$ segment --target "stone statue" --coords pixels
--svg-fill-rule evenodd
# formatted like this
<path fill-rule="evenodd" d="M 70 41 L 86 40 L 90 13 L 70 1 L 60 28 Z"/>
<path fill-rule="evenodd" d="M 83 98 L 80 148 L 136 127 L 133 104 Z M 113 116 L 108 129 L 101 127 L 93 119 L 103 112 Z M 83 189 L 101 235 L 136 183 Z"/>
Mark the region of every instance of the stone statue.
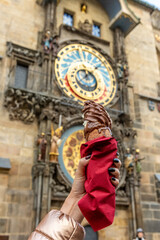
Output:
<path fill-rule="evenodd" d="M 121 79 L 127 77 L 129 75 L 128 71 L 128 67 L 126 63 L 121 63 L 121 60 L 119 60 L 117 64 L 117 71 L 119 79 Z"/>
<path fill-rule="evenodd" d="M 134 169 L 134 157 L 132 153 L 131 155 L 130 148 L 128 148 L 126 149 L 125 160 L 125 167 L 130 175 L 133 171 Z"/>
<path fill-rule="evenodd" d="M 45 138 L 45 134 L 43 133 L 40 134 L 42 135 L 38 138 L 37 143 L 38 147 L 39 145 L 38 150 L 38 161 L 44 161 L 45 163 L 45 157 L 47 144 L 47 140 Z"/>
<path fill-rule="evenodd" d="M 61 141 L 61 133 L 63 129 L 62 125 L 61 127 L 57 128 L 55 132 L 55 134 L 53 129 L 52 127 L 51 134 L 52 135 L 51 142 L 51 146 L 49 156 L 50 162 L 54 162 L 58 163 L 58 154 L 59 156 L 58 149 L 59 145 L 60 147 Z"/>
<path fill-rule="evenodd" d="M 49 54 L 50 51 L 52 47 L 52 43 L 53 39 L 51 36 L 51 34 L 49 30 L 47 30 L 44 36 L 43 43 L 44 52 L 48 54 Z"/>
<path fill-rule="evenodd" d="M 82 23 L 83 22 L 79 21 L 78 25 L 81 30 L 90 34 L 92 34 L 92 23 L 91 25 L 87 19 Z"/>

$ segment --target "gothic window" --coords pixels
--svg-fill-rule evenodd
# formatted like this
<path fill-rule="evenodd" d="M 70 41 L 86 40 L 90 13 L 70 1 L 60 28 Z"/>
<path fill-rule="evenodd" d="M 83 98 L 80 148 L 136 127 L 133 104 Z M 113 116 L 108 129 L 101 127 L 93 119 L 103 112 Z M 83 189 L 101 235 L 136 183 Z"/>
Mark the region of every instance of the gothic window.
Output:
<path fill-rule="evenodd" d="M 90 225 L 88 225 L 84 227 L 86 232 L 86 235 L 84 240 L 92 240 L 90 239 L 94 240 L 98 240 L 98 233 L 93 231 L 93 230 Z"/>
<path fill-rule="evenodd" d="M 20 64 L 22 63 L 17 63 L 15 74 L 15 79 L 14 86 L 17 88 L 26 88 L 27 84 L 28 72 L 28 66 L 26 65 Z"/>
<path fill-rule="evenodd" d="M 63 24 L 65 24 L 69 26 L 73 26 L 73 14 L 72 14 L 65 12 L 64 11 L 63 20 Z"/>
<path fill-rule="evenodd" d="M 92 35 L 97 36 L 95 37 L 100 37 L 101 35 L 101 33 L 100 24 L 93 23 L 92 30 Z"/>

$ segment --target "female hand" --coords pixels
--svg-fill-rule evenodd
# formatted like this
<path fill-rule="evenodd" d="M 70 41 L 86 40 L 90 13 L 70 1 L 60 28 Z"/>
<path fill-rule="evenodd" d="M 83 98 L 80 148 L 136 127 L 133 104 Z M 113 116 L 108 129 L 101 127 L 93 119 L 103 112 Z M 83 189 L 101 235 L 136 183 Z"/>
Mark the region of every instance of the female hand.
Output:
<path fill-rule="evenodd" d="M 78 167 L 76 173 L 75 177 L 70 194 L 69 195 L 65 201 L 61 209 L 61 211 L 69 215 L 74 218 L 74 219 L 80 223 L 82 221 L 83 217 L 83 216 L 78 206 L 78 201 L 86 194 L 84 185 L 86 178 L 85 173 L 85 169 L 89 162 L 90 158 L 90 156 L 87 156 L 87 157 L 80 159 Z M 113 161 L 113 167 L 109 168 L 109 173 L 112 177 L 111 179 L 111 183 L 116 187 L 118 186 L 119 182 L 119 178 L 120 174 L 119 170 L 121 166 L 121 162 L 118 158 L 119 154 L 117 152 L 117 155 L 115 159 Z"/>

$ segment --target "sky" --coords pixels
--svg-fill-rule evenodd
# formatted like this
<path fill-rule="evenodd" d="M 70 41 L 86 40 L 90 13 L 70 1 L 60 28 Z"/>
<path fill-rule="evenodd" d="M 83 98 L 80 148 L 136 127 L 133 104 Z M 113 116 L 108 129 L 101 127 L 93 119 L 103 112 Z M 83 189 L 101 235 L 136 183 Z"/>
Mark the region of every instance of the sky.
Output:
<path fill-rule="evenodd" d="M 159 9 L 160 9 L 160 0 L 144 0 L 142 1 L 147 2 L 153 5 Z"/>

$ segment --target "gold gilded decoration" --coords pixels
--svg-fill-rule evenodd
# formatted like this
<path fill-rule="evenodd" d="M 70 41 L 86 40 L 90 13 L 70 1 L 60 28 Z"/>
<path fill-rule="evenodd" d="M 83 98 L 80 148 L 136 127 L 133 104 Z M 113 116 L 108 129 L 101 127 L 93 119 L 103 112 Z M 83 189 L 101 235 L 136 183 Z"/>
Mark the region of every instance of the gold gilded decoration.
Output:
<path fill-rule="evenodd" d="M 160 42 L 160 35 L 156 34 L 155 33 L 155 38 L 157 42 Z"/>
<path fill-rule="evenodd" d="M 81 12 L 83 13 L 87 13 L 87 5 L 86 4 L 82 4 L 81 7 Z"/>
<path fill-rule="evenodd" d="M 75 176 L 75 174 L 80 158 L 81 158 L 80 153 L 80 147 L 82 143 L 86 143 L 85 142 L 83 131 L 84 130 L 80 130 L 76 131 L 69 136 L 66 141 L 63 148 L 63 161 L 66 169 L 72 178 L 76 177 Z"/>
<path fill-rule="evenodd" d="M 61 133 L 63 129 L 63 127 L 62 126 L 56 129 L 54 133 L 53 124 L 51 124 L 51 146 L 49 156 L 50 162 L 56 162 L 57 164 L 58 160 L 58 154 L 59 156 L 58 150 L 59 145 L 60 147 L 61 141 Z"/>
<path fill-rule="evenodd" d="M 115 75 L 111 65 L 103 55 L 102 55 L 96 50 L 86 45 L 82 44 L 70 44 L 61 49 L 58 54 L 55 63 L 55 71 L 57 80 L 60 87 L 66 95 L 70 97 L 74 100 L 78 101 L 79 104 L 83 105 L 84 101 L 90 99 L 94 99 L 95 102 L 102 104 L 105 106 L 111 102 L 115 96 L 117 88 L 117 83 Z"/>

